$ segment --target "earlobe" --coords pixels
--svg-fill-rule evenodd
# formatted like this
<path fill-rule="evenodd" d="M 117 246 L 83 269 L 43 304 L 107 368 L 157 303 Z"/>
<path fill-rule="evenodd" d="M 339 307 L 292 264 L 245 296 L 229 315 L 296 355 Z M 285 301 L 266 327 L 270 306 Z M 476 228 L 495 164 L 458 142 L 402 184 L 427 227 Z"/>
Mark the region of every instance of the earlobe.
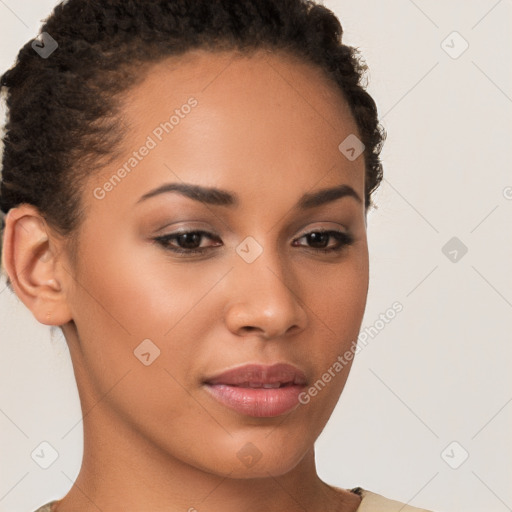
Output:
<path fill-rule="evenodd" d="M 5 219 L 5 228 L 3 248 L 3 265 L 7 273 L 17 296 L 31 311 L 36 319 L 41 323 L 48 325 L 61 325 L 68 322 L 71 318 L 61 280 L 57 274 L 60 250 L 60 245 L 52 233 L 44 219 L 35 206 L 24 204 L 10 210 Z"/>

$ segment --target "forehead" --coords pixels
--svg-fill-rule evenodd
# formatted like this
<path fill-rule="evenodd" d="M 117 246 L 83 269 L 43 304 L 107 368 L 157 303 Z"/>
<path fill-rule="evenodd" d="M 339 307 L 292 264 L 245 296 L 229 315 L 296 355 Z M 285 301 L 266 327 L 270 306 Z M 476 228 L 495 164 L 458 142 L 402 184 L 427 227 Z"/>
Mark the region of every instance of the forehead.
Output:
<path fill-rule="evenodd" d="M 339 87 L 320 67 L 308 63 L 296 56 L 282 51 L 258 50 L 246 55 L 233 52 L 209 52 L 205 50 L 194 50 L 179 56 L 171 57 L 149 68 L 144 80 L 126 93 L 123 108 L 124 115 L 127 121 L 142 127 L 141 122 L 161 122 L 166 113 L 171 113 L 182 104 L 184 99 L 194 96 L 200 100 L 202 106 L 194 112 L 196 117 L 202 112 L 206 118 L 215 114 L 222 121 L 238 128 L 248 121 L 268 120 L 274 123 L 279 120 L 297 135 L 301 132 L 311 134 L 311 130 L 341 132 L 357 133 L 357 126 Z M 309 125 L 300 130 L 300 125 L 294 122 L 309 120 Z M 252 130 L 258 126 L 253 123 Z"/>
<path fill-rule="evenodd" d="M 345 183 L 351 185 L 363 198 L 364 170 L 363 156 L 351 162 L 337 148 L 348 136 L 359 136 L 356 123 L 338 86 L 327 77 L 322 69 L 285 53 L 260 50 L 248 56 L 226 51 L 214 53 L 196 50 L 177 57 L 169 58 L 151 67 L 144 80 L 124 95 L 121 109 L 125 135 L 124 145 L 126 150 L 96 181 L 95 185 L 107 179 L 122 165 L 128 172 L 122 183 L 115 184 L 115 195 L 140 193 L 165 181 L 183 181 L 205 185 L 239 187 L 241 196 L 278 189 L 284 194 L 301 195 L 318 183 L 318 188 Z M 136 162 L 126 165 L 133 153 L 143 146 L 152 147 Z"/>

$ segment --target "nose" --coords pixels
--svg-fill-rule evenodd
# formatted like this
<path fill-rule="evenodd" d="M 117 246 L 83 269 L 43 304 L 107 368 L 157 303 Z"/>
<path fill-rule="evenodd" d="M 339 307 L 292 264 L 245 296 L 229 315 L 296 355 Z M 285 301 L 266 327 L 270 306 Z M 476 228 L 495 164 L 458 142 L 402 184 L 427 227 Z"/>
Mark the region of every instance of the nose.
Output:
<path fill-rule="evenodd" d="M 300 283 L 297 277 L 281 258 L 267 249 L 252 263 L 248 263 L 240 258 L 236 261 L 234 270 L 230 272 L 229 301 L 225 309 L 225 322 L 228 328 L 234 333 L 241 336 L 254 333 L 264 339 L 272 339 L 298 332 L 306 327 L 308 319 L 304 303 L 299 299 Z"/>

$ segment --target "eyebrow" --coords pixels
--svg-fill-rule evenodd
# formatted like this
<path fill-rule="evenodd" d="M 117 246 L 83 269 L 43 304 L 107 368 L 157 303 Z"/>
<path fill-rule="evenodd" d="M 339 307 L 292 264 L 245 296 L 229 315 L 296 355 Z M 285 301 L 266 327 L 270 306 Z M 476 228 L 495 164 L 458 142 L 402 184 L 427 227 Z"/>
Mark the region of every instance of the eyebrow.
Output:
<path fill-rule="evenodd" d="M 212 205 L 221 206 L 235 207 L 239 205 L 239 200 L 237 195 L 229 191 L 217 188 L 185 183 L 166 183 L 146 193 L 140 197 L 136 204 L 161 194 L 175 192 L 191 199 Z M 359 195 L 351 186 L 343 184 L 335 187 L 323 189 L 310 193 L 305 193 L 295 205 L 296 209 L 303 210 L 317 207 L 322 205 L 344 197 L 352 197 L 360 203 L 362 203 L 362 199 Z"/>

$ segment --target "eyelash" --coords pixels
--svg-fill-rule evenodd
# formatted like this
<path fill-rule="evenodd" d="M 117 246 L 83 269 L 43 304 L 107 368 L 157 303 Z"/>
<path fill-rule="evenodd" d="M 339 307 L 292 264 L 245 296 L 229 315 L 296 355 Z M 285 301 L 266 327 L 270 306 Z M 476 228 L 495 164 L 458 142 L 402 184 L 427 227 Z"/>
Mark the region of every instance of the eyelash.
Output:
<path fill-rule="evenodd" d="M 195 234 L 214 240 L 216 237 L 208 232 L 200 230 L 194 230 L 192 231 L 186 231 L 178 232 L 153 238 L 153 241 L 161 246 L 165 249 L 175 253 L 184 255 L 203 254 L 212 247 L 208 247 L 197 249 L 187 249 L 176 247 L 172 247 L 169 243 L 170 241 L 178 238 L 179 236 Z M 318 230 L 314 230 L 304 234 L 296 240 L 298 240 L 312 234 L 328 235 L 338 240 L 338 244 L 336 247 L 326 248 L 310 248 L 310 250 L 327 254 L 341 252 L 344 248 L 353 244 L 354 240 L 353 236 L 350 234 L 342 231 L 330 230 Z"/>

